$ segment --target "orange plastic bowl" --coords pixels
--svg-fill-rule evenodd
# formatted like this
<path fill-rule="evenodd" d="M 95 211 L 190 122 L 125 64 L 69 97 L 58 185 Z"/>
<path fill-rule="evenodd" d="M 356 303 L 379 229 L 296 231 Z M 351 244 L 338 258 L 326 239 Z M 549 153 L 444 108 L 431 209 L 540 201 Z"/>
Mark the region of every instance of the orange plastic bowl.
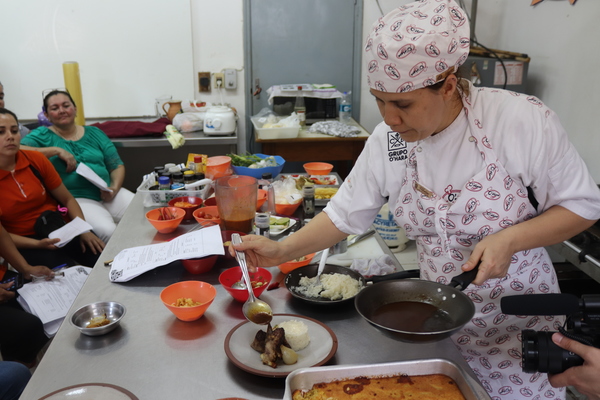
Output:
<path fill-rule="evenodd" d="M 313 162 L 309 163 L 305 163 L 303 166 L 306 172 L 310 175 L 325 175 L 329 174 L 332 170 L 333 169 L 333 165 L 328 163 L 320 162 Z"/>
<path fill-rule="evenodd" d="M 299 203 L 291 204 L 275 204 L 276 213 L 280 215 L 290 216 L 294 216 L 293 215 L 302 202 L 302 201 L 297 202 Z"/>
<path fill-rule="evenodd" d="M 218 210 L 216 206 L 209 206 L 207 207 L 201 207 L 194 211 L 193 214 L 194 219 L 198 222 L 201 226 L 206 227 L 214 225 L 220 225 L 220 219 Z M 212 218 L 208 218 L 209 215 Z"/>
<path fill-rule="evenodd" d="M 207 158 L 206 172 L 205 174 L 207 178 L 214 179 L 225 176 L 230 168 L 231 162 L 231 158 L 227 156 L 215 156 Z"/>
<path fill-rule="evenodd" d="M 178 197 L 171 200 L 167 203 L 171 207 L 177 207 L 176 203 L 181 202 L 185 202 L 193 205 L 189 207 L 178 207 L 184 210 L 185 212 L 184 220 L 194 220 L 193 213 L 196 209 L 202 206 L 203 202 L 202 198 L 190 196 L 181 196 L 183 197 Z"/>
<path fill-rule="evenodd" d="M 183 281 L 170 285 L 161 291 L 160 297 L 165 306 L 180 320 L 185 321 L 193 321 L 199 319 L 204 314 L 215 298 L 217 292 L 215 287 L 208 283 L 200 281 Z M 172 305 L 180 298 L 189 298 L 196 302 L 202 303 L 200 305 L 189 307 L 177 307 Z"/>
<path fill-rule="evenodd" d="M 218 255 L 211 255 L 205 257 L 181 260 L 181 262 L 187 271 L 192 274 L 201 274 L 210 271 L 213 267 L 218 259 Z"/>
<path fill-rule="evenodd" d="M 182 221 L 185 215 L 185 211 L 183 209 L 175 207 L 162 207 L 152 210 L 148 211 L 146 214 L 146 219 L 156 228 L 159 233 L 170 233 L 176 230 Z M 176 218 L 169 220 L 160 220 L 159 218 L 161 209 L 169 209 Z"/>
<path fill-rule="evenodd" d="M 258 189 L 257 198 L 257 206 L 256 211 L 260 211 L 261 208 L 266 201 L 267 200 L 267 196 L 268 194 L 266 190 L 262 189 Z"/>
<path fill-rule="evenodd" d="M 314 257 L 316 253 L 312 253 L 305 256 L 304 257 L 305 259 L 301 261 L 289 261 L 279 265 L 278 267 L 282 273 L 286 274 L 294 270 L 294 269 L 308 265 L 312 260 Z"/>
<path fill-rule="evenodd" d="M 207 207 L 210 206 L 217 206 L 216 197 L 211 197 L 207 199 L 206 199 L 203 204 Z"/>
<path fill-rule="evenodd" d="M 247 289 L 236 289 L 230 288 L 233 284 L 243 279 L 241 269 L 238 265 L 222 272 L 219 277 L 219 282 L 228 292 L 234 299 L 240 302 L 245 302 L 249 297 Z M 259 267 L 256 273 L 250 273 L 250 277 L 251 281 L 261 282 L 261 285 L 253 288 L 253 292 L 256 297 L 259 297 L 266 289 L 272 278 L 272 274 L 267 269 Z"/>
<path fill-rule="evenodd" d="M 225 253 L 223 257 L 227 259 L 234 259 L 234 257 L 230 255 L 229 250 L 229 245 L 231 241 L 231 237 L 233 233 L 237 233 L 241 236 L 245 236 L 247 234 L 245 233 L 236 231 L 228 230 L 224 230 L 226 231 L 221 231 L 221 234 L 224 246 Z"/>

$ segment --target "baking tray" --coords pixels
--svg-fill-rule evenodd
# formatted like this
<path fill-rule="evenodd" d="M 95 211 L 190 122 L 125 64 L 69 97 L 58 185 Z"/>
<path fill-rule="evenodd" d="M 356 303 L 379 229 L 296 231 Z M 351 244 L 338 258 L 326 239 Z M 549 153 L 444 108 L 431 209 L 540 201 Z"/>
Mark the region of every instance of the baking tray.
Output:
<path fill-rule="evenodd" d="M 303 368 L 294 371 L 286 377 L 284 400 L 292 400 L 292 393 L 296 390 L 310 390 L 314 384 L 361 377 L 371 377 L 392 376 L 402 374 L 410 376 L 438 374 L 443 374 L 453 379 L 457 384 L 466 400 L 491 399 L 481 384 L 471 377 L 461 368 L 451 361 L 444 359 L 426 359 L 409 361 L 364 365 L 330 366 Z"/>

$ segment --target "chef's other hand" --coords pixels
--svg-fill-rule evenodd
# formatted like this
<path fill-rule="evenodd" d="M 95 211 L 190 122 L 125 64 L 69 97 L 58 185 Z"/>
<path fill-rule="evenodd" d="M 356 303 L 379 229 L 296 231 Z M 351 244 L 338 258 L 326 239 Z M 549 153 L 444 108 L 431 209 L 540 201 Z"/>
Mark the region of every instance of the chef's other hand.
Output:
<path fill-rule="evenodd" d="M 229 251 L 231 255 L 235 257 L 235 249 L 236 249 L 245 253 L 248 268 L 250 272 L 256 272 L 258 267 L 267 267 L 280 264 L 282 248 L 281 243 L 259 235 L 247 235 L 242 237 L 242 243 L 238 245 L 233 245 L 229 246 Z"/>
<path fill-rule="evenodd" d="M 508 237 L 503 231 L 499 233 L 487 236 L 476 245 L 468 260 L 462 266 L 462 271 L 469 271 L 476 267 L 480 261 L 479 270 L 475 279 L 472 283 L 479 286 L 489 279 L 506 277 L 514 252 L 510 249 Z"/>
<path fill-rule="evenodd" d="M 591 400 L 600 400 L 600 380 L 597 379 L 600 374 L 600 349 L 582 344 L 574 340 L 567 338 L 559 333 L 554 333 L 552 339 L 555 344 L 564 349 L 572 352 L 578 355 L 584 359 L 583 365 L 571 367 L 559 374 L 549 375 L 549 382 L 554 388 L 569 386 L 574 386 L 580 393 L 585 395 Z"/>
<path fill-rule="evenodd" d="M 12 299 L 14 299 L 16 295 L 15 294 L 14 292 L 7 290 L 12 286 L 13 282 L 9 282 L 4 284 L 0 284 L 0 304 L 3 303 L 7 302 Z"/>
<path fill-rule="evenodd" d="M 66 166 L 66 172 L 70 172 L 75 171 L 75 170 L 77 166 L 77 162 L 75 159 L 74 155 L 69 152 L 66 150 L 61 148 L 57 148 L 58 150 L 58 154 L 57 154 L 60 159 L 65 162 Z"/>
<path fill-rule="evenodd" d="M 52 250 L 56 250 L 58 247 L 55 246 L 56 243 L 60 242 L 60 238 L 52 238 L 54 239 L 49 238 L 46 238 L 38 240 L 36 248 L 41 249 Z"/>
<path fill-rule="evenodd" d="M 98 237 L 94 233 L 90 232 L 87 232 L 80 235 L 80 242 L 83 253 L 88 249 L 94 254 L 98 254 L 101 253 L 105 246 L 105 243 Z"/>

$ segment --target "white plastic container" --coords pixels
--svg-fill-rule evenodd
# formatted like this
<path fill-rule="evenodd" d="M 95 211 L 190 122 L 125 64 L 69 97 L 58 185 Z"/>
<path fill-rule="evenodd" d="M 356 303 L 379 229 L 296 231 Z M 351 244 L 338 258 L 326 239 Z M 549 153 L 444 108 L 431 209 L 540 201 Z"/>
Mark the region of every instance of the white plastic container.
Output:
<path fill-rule="evenodd" d="M 263 128 L 263 123 L 256 120 L 257 119 L 251 118 L 252 122 L 254 126 L 256 133 L 256 138 L 261 140 L 280 139 L 286 139 L 299 137 L 298 136 L 301 127 L 289 127 L 267 128 Z M 278 120 L 282 119 L 280 116 Z"/>

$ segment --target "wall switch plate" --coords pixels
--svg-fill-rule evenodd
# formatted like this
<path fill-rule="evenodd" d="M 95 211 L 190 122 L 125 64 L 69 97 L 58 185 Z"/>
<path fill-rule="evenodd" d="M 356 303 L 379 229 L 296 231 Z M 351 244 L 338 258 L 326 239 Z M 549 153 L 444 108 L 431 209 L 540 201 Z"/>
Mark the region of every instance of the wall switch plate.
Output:
<path fill-rule="evenodd" d="M 214 88 L 224 88 L 224 73 L 214 73 L 213 75 L 213 79 L 214 83 L 213 84 Z"/>
<path fill-rule="evenodd" d="M 199 92 L 210 92 L 211 90 L 211 73 L 209 72 L 200 72 L 198 73 L 199 85 Z"/>
<path fill-rule="evenodd" d="M 234 69 L 226 69 L 224 70 L 225 78 L 225 86 L 224 84 L 225 89 L 236 89 L 237 87 L 237 71 Z"/>

